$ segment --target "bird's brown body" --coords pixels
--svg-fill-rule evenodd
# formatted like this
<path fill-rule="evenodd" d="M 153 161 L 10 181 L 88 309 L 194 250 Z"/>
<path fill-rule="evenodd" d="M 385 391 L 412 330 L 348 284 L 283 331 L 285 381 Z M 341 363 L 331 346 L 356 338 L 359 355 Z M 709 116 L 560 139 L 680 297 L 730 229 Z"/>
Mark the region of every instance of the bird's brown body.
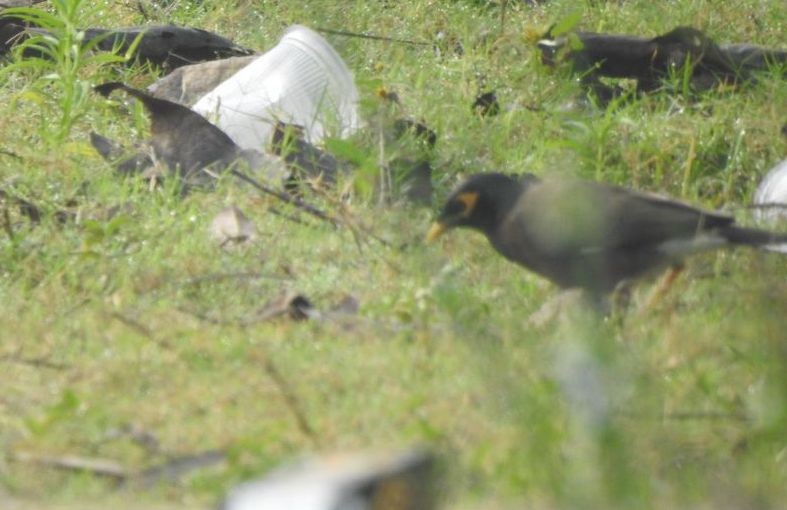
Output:
<path fill-rule="evenodd" d="M 675 201 L 619 187 L 578 180 L 540 180 L 530 175 L 520 180 L 501 174 L 482 174 L 471 178 L 449 197 L 432 236 L 448 228 L 464 226 L 481 230 L 497 251 L 507 258 L 545 277 L 564 288 L 580 287 L 601 294 L 612 291 L 621 282 L 638 278 L 666 267 L 680 265 L 683 257 L 691 253 L 733 244 L 764 245 L 787 242 L 787 236 L 735 226 L 733 217 L 700 209 Z"/>

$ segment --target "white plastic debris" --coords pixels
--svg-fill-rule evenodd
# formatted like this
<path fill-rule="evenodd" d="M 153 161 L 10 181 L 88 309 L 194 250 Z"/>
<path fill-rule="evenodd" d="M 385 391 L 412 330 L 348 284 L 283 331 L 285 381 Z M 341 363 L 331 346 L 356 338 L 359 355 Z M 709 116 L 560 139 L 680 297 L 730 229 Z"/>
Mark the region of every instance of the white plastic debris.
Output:
<path fill-rule="evenodd" d="M 266 150 L 274 127 L 278 121 L 303 126 L 306 140 L 316 145 L 327 134 L 346 137 L 359 128 L 361 123 L 358 109 L 359 95 L 351 73 L 341 58 L 325 39 L 306 27 L 295 25 L 288 29 L 277 45 L 229 78 L 199 100 L 192 108 L 210 120 L 224 131 L 243 149 Z"/>
<path fill-rule="evenodd" d="M 241 485 L 232 489 L 220 506 L 221 510 L 370 510 L 385 508 L 389 510 L 429 510 L 434 508 L 433 490 L 431 472 L 432 456 L 424 451 L 415 450 L 400 453 L 382 454 L 356 454 L 332 455 L 309 459 L 278 469 L 262 480 Z"/>
<path fill-rule="evenodd" d="M 754 197 L 753 203 L 755 207 L 755 215 L 758 220 L 767 221 L 787 220 L 787 159 L 784 159 L 767 173 L 756 190 Z"/>

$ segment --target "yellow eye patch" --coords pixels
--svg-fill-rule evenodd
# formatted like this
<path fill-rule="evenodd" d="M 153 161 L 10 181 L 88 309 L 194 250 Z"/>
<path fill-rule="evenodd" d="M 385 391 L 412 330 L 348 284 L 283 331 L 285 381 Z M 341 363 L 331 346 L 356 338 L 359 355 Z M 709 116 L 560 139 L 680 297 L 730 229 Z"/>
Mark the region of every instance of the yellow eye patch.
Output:
<path fill-rule="evenodd" d="M 465 192 L 457 195 L 456 200 L 464 205 L 464 209 L 461 214 L 462 217 L 469 217 L 472 213 L 476 206 L 479 196 L 478 192 Z"/>

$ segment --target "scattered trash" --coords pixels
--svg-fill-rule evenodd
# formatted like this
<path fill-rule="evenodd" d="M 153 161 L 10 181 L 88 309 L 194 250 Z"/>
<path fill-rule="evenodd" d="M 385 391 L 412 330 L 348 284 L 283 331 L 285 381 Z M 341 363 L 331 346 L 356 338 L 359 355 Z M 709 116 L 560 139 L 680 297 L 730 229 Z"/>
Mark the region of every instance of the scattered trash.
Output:
<path fill-rule="evenodd" d="M 182 66 L 150 85 L 146 90 L 153 96 L 188 106 L 192 106 L 203 96 L 208 93 L 224 81 L 255 60 L 257 56 L 242 56 Z"/>
<path fill-rule="evenodd" d="M 296 197 L 264 185 L 235 167 L 234 163 L 241 162 L 257 173 L 264 173 L 268 179 L 282 179 L 288 172 L 279 162 L 266 154 L 251 150 L 242 150 L 218 128 L 196 113 L 185 106 L 155 97 L 117 82 L 110 82 L 98 86 L 94 89 L 106 97 L 114 90 L 120 89 L 142 101 L 151 116 L 152 139 L 147 142 L 153 153 L 153 160 L 162 160 L 171 171 L 182 178 L 185 189 L 191 185 L 203 185 L 212 181 L 218 172 L 228 171 L 237 178 L 265 194 L 276 198 L 335 226 L 341 223 L 328 214 Z M 93 134 L 90 138 L 99 153 L 111 155 L 115 144 L 102 136 Z M 121 163 L 126 168 L 135 168 L 136 162 L 145 161 L 145 154 L 141 153 Z M 141 175 L 149 171 L 157 172 L 156 165 L 144 170 Z"/>
<path fill-rule="evenodd" d="M 413 160 L 406 158 L 396 158 L 389 163 L 389 168 L 391 175 L 395 176 L 394 183 L 394 190 L 398 196 L 402 196 L 417 204 L 427 205 L 431 203 L 434 188 L 432 182 L 432 176 L 433 170 L 429 161 L 425 160 Z"/>
<path fill-rule="evenodd" d="M 582 76 L 583 83 L 587 85 L 598 83 L 600 77 L 636 79 L 639 92 L 653 91 L 660 88 L 664 79 L 686 65 L 690 66 L 692 86 L 697 90 L 706 90 L 720 83 L 735 84 L 752 80 L 755 71 L 767 71 L 770 65 L 787 63 L 787 51 L 760 47 L 748 44 L 718 45 L 701 31 L 691 27 L 678 27 L 667 33 L 651 39 L 633 36 L 580 32 L 564 37 L 554 38 L 549 34 L 538 42 L 543 62 L 548 65 L 554 65 L 562 61 L 568 61 L 576 73 Z"/>
<path fill-rule="evenodd" d="M 320 319 L 320 313 L 313 305 L 310 300 L 301 294 L 293 292 L 287 292 L 280 297 L 268 303 L 258 315 L 256 322 L 260 322 L 272 319 L 277 317 L 286 316 L 295 321 L 301 321 L 309 319 Z"/>
<path fill-rule="evenodd" d="M 44 0 L 5 0 L 0 3 L 0 56 L 5 55 L 12 47 L 20 42 L 26 37 L 25 32 L 28 27 L 28 23 L 23 20 L 12 15 L 8 15 L 2 10 L 7 8 L 30 7 L 35 3 L 39 3 Z"/>
<path fill-rule="evenodd" d="M 396 119 L 393 126 L 394 136 L 398 139 L 409 134 L 415 138 L 425 142 L 429 149 L 433 149 L 435 147 L 437 140 L 437 135 L 435 131 L 431 129 L 423 123 L 414 121 L 409 119 Z"/>
<path fill-rule="evenodd" d="M 125 54 L 133 49 L 132 63 L 146 63 L 161 67 L 164 71 L 168 72 L 185 65 L 231 57 L 252 55 L 255 51 L 237 45 L 230 40 L 216 34 L 201 29 L 171 25 L 154 25 L 150 26 L 128 27 L 107 29 L 101 28 L 85 28 L 82 44 L 94 43 L 94 49 Z M 25 31 L 25 35 L 49 36 L 50 32 L 46 29 L 35 27 L 28 27 Z"/>
<path fill-rule="evenodd" d="M 328 42 L 319 35 L 306 27 L 296 25 L 289 28 L 276 46 L 236 73 L 194 104 L 194 110 L 212 120 L 243 149 L 262 150 L 269 145 L 276 122 L 282 122 L 302 126 L 305 140 L 316 145 L 329 133 L 342 137 L 348 136 L 361 126 L 358 109 L 359 96 L 349 69 Z"/>
<path fill-rule="evenodd" d="M 220 312 L 214 313 L 184 306 L 177 308 L 182 312 L 212 324 L 234 325 L 244 327 L 279 319 L 289 319 L 297 322 L 309 320 L 329 323 L 333 322 L 340 323 L 349 316 L 356 315 L 359 305 L 357 298 L 347 295 L 331 307 L 319 310 L 308 297 L 298 292 L 284 288 L 278 295 L 269 300 L 266 304 L 259 308 L 235 317 L 229 317 Z"/>
<path fill-rule="evenodd" d="M 198 114 L 186 107 L 173 102 L 153 97 L 149 94 L 117 82 L 111 82 L 96 86 L 95 90 L 106 97 L 114 91 L 119 89 L 140 100 L 151 114 L 151 138 L 149 144 L 156 159 L 165 163 L 171 171 L 181 176 L 186 184 L 203 184 L 212 180 L 209 168 L 221 173 L 236 161 L 243 160 L 252 168 L 257 168 L 266 161 L 263 154 L 250 151 L 242 151 L 225 133 Z M 148 161 L 144 152 L 122 162 L 118 169 L 125 172 L 135 170 Z M 104 137 L 93 135 L 91 141 L 101 155 L 113 155 L 112 145 Z"/>
<path fill-rule="evenodd" d="M 761 221 L 774 221 L 787 219 L 787 159 L 784 159 L 769 171 L 758 186 L 754 196 L 753 203 L 755 210 L 755 217 Z"/>
<path fill-rule="evenodd" d="M 308 181 L 315 189 L 325 185 L 332 186 L 336 183 L 338 170 L 345 170 L 331 154 L 320 149 L 309 143 L 304 137 L 304 133 L 302 127 L 277 122 L 272 137 L 270 147 L 272 153 L 282 158 L 289 170 L 289 174 L 285 180 L 285 188 L 296 193 L 302 181 Z"/>
<path fill-rule="evenodd" d="M 254 224 L 240 209 L 233 205 L 222 210 L 215 216 L 210 226 L 210 232 L 212 237 L 219 242 L 220 246 L 237 245 L 252 241 L 256 238 L 257 234 L 256 228 Z"/>
<path fill-rule="evenodd" d="M 130 155 L 124 153 L 123 149 L 113 141 L 105 137 L 94 132 L 90 132 L 90 139 L 91 143 L 98 153 L 106 160 L 112 162 L 118 172 L 122 174 L 132 174 L 139 173 L 154 165 L 153 159 L 148 151 L 137 152 Z"/>
<path fill-rule="evenodd" d="M 228 39 L 208 31 L 201 29 L 171 25 L 149 26 L 112 29 L 92 28 L 85 30 L 85 43 L 100 37 L 97 47 L 101 50 L 126 52 L 139 37 L 139 43 L 134 52 L 135 58 L 142 62 L 147 62 L 171 70 L 185 65 L 231 57 L 252 55 L 255 51 L 237 45 Z"/>
<path fill-rule="evenodd" d="M 220 506 L 220 510 L 283 510 L 287 509 L 310 510 L 429 510 L 435 508 L 433 469 L 434 457 L 421 449 L 395 453 L 331 455 L 303 460 L 276 470 L 260 481 L 246 483 L 231 490 Z"/>
<path fill-rule="evenodd" d="M 15 40 L 24 32 L 25 27 L 11 17 L 0 17 L 0 56 L 6 54 L 12 47 L 15 43 Z"/>
<path fill-rule="evenodd" d="M 473 112 L 482 117 L 493 116 L 498 115 L 500 111 L 500 106 L 495 91 L 488 91 L 490 92 L 483 93 L 477 96 L 472 106 Z"/>

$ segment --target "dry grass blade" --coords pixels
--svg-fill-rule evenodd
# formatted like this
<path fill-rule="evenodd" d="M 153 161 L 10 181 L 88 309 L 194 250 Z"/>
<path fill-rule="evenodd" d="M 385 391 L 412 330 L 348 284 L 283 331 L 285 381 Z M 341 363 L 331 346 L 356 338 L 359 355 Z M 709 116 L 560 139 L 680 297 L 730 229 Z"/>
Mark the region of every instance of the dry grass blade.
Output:
<path fill-rule="evenodd" d="M 68 455 L 59 456 L 24 452 L 15 452 L 10 455 L 11 460 L 27 463 L 36 464 L 48 467 L 70 471 L 80 471 L 110 478 L 120 481 L 125 480 L 130 474 L 128 470 L 115 461 L 107 459 L 91 458 Z"/>

